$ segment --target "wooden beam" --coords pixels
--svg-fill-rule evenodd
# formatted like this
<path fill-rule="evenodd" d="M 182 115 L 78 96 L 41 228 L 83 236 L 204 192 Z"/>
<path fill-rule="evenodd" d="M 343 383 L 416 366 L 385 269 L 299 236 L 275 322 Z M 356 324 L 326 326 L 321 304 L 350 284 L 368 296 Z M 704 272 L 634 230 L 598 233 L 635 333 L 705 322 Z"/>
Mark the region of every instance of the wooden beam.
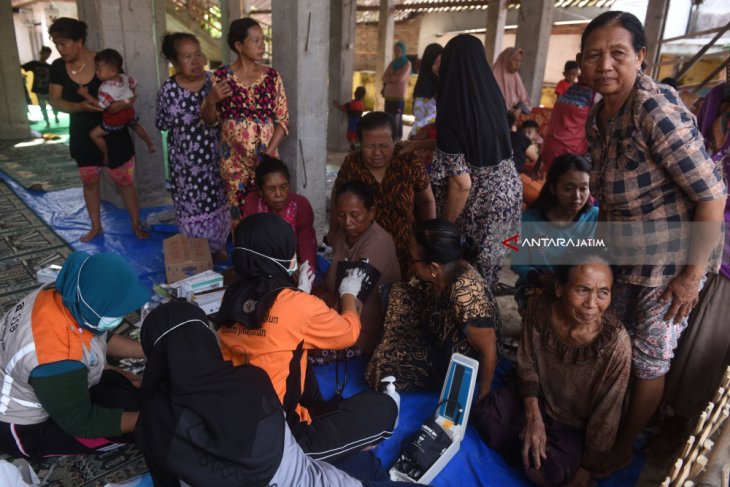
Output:
<path fill-rule="evenodd" d="M 658 71 L 656 65 L 660 58 L 662 44 L 661 40 L 663 37 L 669 6 L 669 0 L 649 0 L 646 11 L 646 17 L 644 22 L 647 42 L 647 48 L 645 60 L 647 66 L 645 71 L 655 78 Z"/>
<path fill-rule="evenodd" d="M 675 41 L 693 38 L 700 37 L 722 31 L 727 27 L 718 27 L 712 29 L 690 33 L 684 35 L 671 38 L 665 39 L 660 42 L 664 43 L 673 42 Z"/>
<path fill-rule="evenodd" d="M 677 81 L 681 81 L 682 78 L 703 56 L 730 27 L 730 22 L 728 22 L 715 36 L 709 43 L 701 48 L 699 52 L 688 61 L 688 63 L 684 64 L 682 68 L 676 77 Z"/>
<path fill-rule="evenodd" d="M 730 61 L 730 56 L 725 61 L 714 70 L 697 86 L 692 91 L 696 93 L 708 83 L 724 69 L 725 69 Z"/>

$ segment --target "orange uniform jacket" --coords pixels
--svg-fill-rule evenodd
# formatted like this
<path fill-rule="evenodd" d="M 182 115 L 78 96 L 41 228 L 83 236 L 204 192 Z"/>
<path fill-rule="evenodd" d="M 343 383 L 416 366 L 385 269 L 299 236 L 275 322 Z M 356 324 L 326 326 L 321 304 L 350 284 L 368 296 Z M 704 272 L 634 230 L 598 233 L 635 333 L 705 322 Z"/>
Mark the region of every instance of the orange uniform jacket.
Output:
<path fill-rule="evenodd" d="M 224 358 L 233 361 L 234 365 L 250 364 L 260 367 L 267 372 L 282 403 L 286 392 L 286 382 L 294 352 L 302 341 L 304 352 L 301 358 L 301 387 L 303 391 L 307 364 L 307 349 L 343 349 L 353 345 L 359 337 L 361 327 L 359 316 L 354 312 L 346 312 L 341 315 L 318 298 L 296 290 L 286 289 L 279 293 L 269 313 L 260 329 L 250 330 L 237 323 L 229 328 L 221 328 L 218 333 Z M 311 424 L 311 417 L 306 409 L 299 404 L 296 409 L 301 420 Z"/>

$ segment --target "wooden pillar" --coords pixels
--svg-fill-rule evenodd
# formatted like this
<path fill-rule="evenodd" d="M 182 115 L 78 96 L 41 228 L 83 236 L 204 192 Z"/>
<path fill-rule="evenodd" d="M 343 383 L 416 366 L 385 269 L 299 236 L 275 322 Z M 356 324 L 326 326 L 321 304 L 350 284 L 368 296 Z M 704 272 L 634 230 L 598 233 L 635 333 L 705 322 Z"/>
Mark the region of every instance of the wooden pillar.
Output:
<path fill-rule="evenodd" d="M 485 47 L 487 59 L 491 66 L 503 49 L 503 45 L 504 31 L 506 23 L 507 11 L 507 0 L 489 0 L 487 10 L 487 20 L 485 42 Z"/>
<path fill-rule="evenodd" d="M 325 192 L 327 113 L 329 104 L 327 82 L 325 75 L 328 71 L 330 4 L 321 0 L 298 0 L 294 2 L 277 1 L 272 2 L 273 59 L 275 67 L 282 77 L 287 97 L 290 118 L 288 135 L 284 139 L 280 147 L 280 157 L 289 167 L 291 187 L 294 191 L 307 197 L 312 205 L 314 212 L 316 229 L 323 230 L 325 222 Z"/>
<path fill-rule="evenodd" d="M 540 102 L 552 27 L 555 1 L 551 0 L 532 0 L 521 2 L 518 12 L 518 24 L 516 36 L 516 46 L 523 49 L 524 55 L 520 73 L 533 106 L 538 106 Z"/>
<path fill-rule="evenodd" d="M 352 85 L 356 23 L 356 0 L 331 0 L 331 6 L 329 72 L 329 101 L 335 100 L 339 103 L 343 103 L 352 99 L 353 93 L 353 83 Z M 330 104 L 328 122 L 328 146 L 329 150 L 345 151 L 350 148 L 345 136 L 348 122 L 347 115 Z"/>
<path fill-rule="evenodd" d="M 0 139 L 8 140 L 26 138 L 30 136 L 30 131 L 23 85 L 23 80 L 20 70 L 20 64 L 14 25 L 11 0 L 0 0 L 0 37 L 2 41 L 0 45 Z"/>
<path fill-rule="evenodd" d="M 378 44 L 376 64 L 375 95 L 375 110 L 384 110 L 384 99 L 381 94 L 382 84 L 382 77 L 389 64 L 392 59 L 394 39 L 394 22 L 395 0 L 380 0 L 379 20 L 378 31 Z"/>
<path fill-rule="evenodd" d="M 644 72 L 651 76 L 656 76 L 661 52 L 661 42 L 663 37 L 669 6 L 669 0 L 649 0 L 644 24 L 647 41 L 647 52 L 645 57 L 645 61 L 647 66 Z"/>

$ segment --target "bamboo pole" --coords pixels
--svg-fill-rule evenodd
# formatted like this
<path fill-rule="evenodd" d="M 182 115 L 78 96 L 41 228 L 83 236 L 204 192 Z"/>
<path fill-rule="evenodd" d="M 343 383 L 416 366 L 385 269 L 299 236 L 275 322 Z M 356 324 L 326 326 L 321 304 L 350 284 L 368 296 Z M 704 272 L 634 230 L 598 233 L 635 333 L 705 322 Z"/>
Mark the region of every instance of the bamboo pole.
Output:
<path fill-rule="evenodd" d="M 708 462 L 708 458 L 704 455 L 700 455 L 697 459 L 696 463 L 692 467 L 690 471 L 689 477 L 691 480 L 695 478 L 703 471 L 706 466 Z"/>
<path fill-rule="evenodd" d="M 681 472 L 683 464 L 683 460 L 681 459 L 677 459 L 674 464 L 670 474 L 670 478 L 671 482 L 674 482 L 679 476 Z"/>

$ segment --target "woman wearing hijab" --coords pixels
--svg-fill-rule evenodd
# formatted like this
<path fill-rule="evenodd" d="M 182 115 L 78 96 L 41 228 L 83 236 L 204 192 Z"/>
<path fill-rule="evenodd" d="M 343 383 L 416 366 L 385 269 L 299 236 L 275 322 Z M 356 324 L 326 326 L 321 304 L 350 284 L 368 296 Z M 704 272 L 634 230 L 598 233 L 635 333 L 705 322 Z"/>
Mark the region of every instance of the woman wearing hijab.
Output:
<path fill-rule="evenodd" d="M 159 306 L 148 315 L 141 330 L 142 347 L 148 360 L 142 387 L 142 405 L 136 435 L 156 487 L 181 487 L 181 481 L 191 486 L 209 486 L 224 487 L 282 485 L 359 487 L 364 484 L 328 464 L 309 458 L 297 443 L 287 425 L 279 400 L 265 371 L 253 365 L 234 366 L 223 358 L 214 333 L 208 326 L 207 317 L 199 307 L 185 302 L 170 302 Z"/>
<path fill-rule="evenodd" d="M 435 122 L 436 118 L 436 97 L 438 86 L 438 78 L 443 48 L 439 43 L 432 43 L 427 46 L 425 50 L 420 64 L 418 76 L 413 93 L 413 107 L 414 121 L 409 138 L 413 138 L 418 134 L 419 130 Z"/>
<path fill-rule="evenodd" d="M 483 44 L 472 35 L 458 35 L 449 42 L 443 51 L 437 99 L 437 140 L 431 177 L 439 215 L 459 226 L 462 232 L 475 241 L 479 250 L 475 266 L 484 279 L 492 291 L 498 282 L 504 256 L 502 241 L 519 232 L 522 185 L 514 165 L 506 112 L 499 89 L 486 60 Z"/>
<path fill-rule="evenodd" d="M 106 355 L 143 358 L 139 343 L 115 334 L 107 341 L 106 333 L 119 325 L 125 315 L 139 308 L 147 301 L 149 294 L 140 284 L 131 266 L 116 254 L 102 253 L 91 256 L 83 252 L 75 252 L 68 257 L 55 283 L 46 285 L 28 295 L 6 313 L 0 325 L 0 377 L 3 385 L 0 401 L 0 451 L 15 457 L 38 458 L 45 456 L 90 453 L 130 439 L 121 436 L 133 431 L 138 415 L 137 390 L 130 381 L 115 371 L 104 372 Z"/>
<path fill-rule="evenodd" d="M 522 49 L 513 47 L 504 50 L 498 57 L 493 66 L 494 77 L 504 98 L 504 102 L 507 109 L 514 112 L 517 117 L 520 111 L 525 113 L 529 113 L 531 105 L 528 93 L 520 76 L 519 71 L 524 54 Z"/>
<path fill-rule="evenodd" d="M 384 111 L 392 115 L 395 119 L 397 128 L 396 135 L 398 140 L 402 138 L 402 117 L 405 105 L 405 101 L 409 77 L 411 72 L 411 64 L 406 55 L 406 45 L 402 42 L 398 42 L 394 47 L 394 58 L 382 76 L 383 88 L 382 94 L 385 99 Z"/>
<path fill-rule="evenodd" d="M 224 358 L 233 361 L 234 365 L 249 364 L 259 366 L 267 372 L 286 414 L 288 424 L 298 442 L 311 458 L 332 461 L 378 442 L 391 435 L 397 414 L 395 403 L 388 396 L 378 393 L 366 392 L 342 401 L 338 409 L 325 415 L 310 414 L 310 410 L 321 410 L 323 403 L 315 377 L 307 372 L 307 354 L 312 349 L 342 349 L 353 346 L 359 336 L 361 327 L 356 308 L 356 297 L 359 293 L 365 276 L 361 271 L 349 271 L 339 286 L 341 314 L 330 308 L 321 300 L 295 288 L 290 277 L 297 269 L 295 236 L 291 226 L 274 213 L 262 213 L 248 216 L 236 227 L 233 260 L 235 272 L 242 279 L 226 291 L 218 317 L 218 333 Z"/>

